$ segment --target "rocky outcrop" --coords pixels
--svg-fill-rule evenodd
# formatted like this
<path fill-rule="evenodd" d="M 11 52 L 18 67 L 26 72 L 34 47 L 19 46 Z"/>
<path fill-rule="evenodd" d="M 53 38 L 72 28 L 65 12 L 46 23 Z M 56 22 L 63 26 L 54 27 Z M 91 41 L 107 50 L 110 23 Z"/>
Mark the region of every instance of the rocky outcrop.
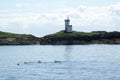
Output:
<path fill-rule="evenodd" d="M 0 45 L 27 45 L 40 44 L 40 38 L 36 37 L 32 35 L 20 34 L 8 33 L 4 32 L 0 32 Z"/>
<path fill-rule="evenodd" d="M 0 39 L 0 45 L 29 45 L 40 44 L 39 39 L 31 39 L 33 40 L 29 39 L 21 39 L 23 38 L 19 39 L 16 39 L 10 40 L 6 38 L 2 39 Z"/>
<path fill-rule="evenodd" d="M 15 34 L 11 33 L 13 34 L 10 33 L 0 32 L 0 45 L 34 45 L 38 44 L 43 45 L 72 45 L 87 44 L 120 44 L 120 32 L 113 32 L 99 31 L 95 31 L 87 33 L 88 32 L 78 32 L 74 31 L 71 33 L 67 33 L 63 31 L 59 31 L 61 32 L 58 32 L 54 34 L 52 34 L 39 38 L 32 35 L 20 34 Z"/>
<path fill-rule="evenodd" d="M 60 31 L 60 32 L 50 35 L 44 36 L 46 37 L 41 38 L 41 42 L 39 42 L 43 45 L 49 45 L 47 44 L 52 45 L 71 45 L 76 44 L 74 45 L 85 44 L 120 44 L 120 32 L 110 32 L 100 31 L 96 31 L 88 33 L 80 32 L 66 33 L 64 31 Z"/>

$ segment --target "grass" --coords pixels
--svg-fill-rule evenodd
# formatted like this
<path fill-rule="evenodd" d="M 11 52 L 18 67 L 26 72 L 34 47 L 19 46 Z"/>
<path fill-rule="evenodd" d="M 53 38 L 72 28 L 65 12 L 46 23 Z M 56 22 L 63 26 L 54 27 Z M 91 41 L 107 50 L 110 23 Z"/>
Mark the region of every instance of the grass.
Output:
<path fill-rule="evenodd" d="M 6 32 L 4 32 L 0 31 L 0 38 L 26 38 L 32 36 L 30 35 L 21 34 L 17 34 Z"/>
<path fill-rule="evenodd" d="M 45 36 L 48 37 L 70 37 L 83 36 L 90 36 L 90 37 L 94 35 L 98 35 L 102 33 L 105 33 L 101 31 L 102 32 L 98 31 L 100 32 L 95 31 L 97 32 L 80 32 L 74 31 L 71 33 L 67 33 L 63 30 L 61 31 L 60 31 L 56 33 Z"/>

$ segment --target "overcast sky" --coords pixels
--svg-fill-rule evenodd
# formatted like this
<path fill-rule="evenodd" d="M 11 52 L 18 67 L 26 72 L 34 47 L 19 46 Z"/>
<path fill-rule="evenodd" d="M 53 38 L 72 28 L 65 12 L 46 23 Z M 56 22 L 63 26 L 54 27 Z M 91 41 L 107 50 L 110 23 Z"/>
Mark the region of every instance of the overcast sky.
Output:
<path fill-rule="evenodd" d="M 11 32 L 28 34 L 32 34 L 36 36 L 43 36 L 47 34 L 54 33 L 56 32 L 64 29 L 64 20 L 66 17 L 70 17 L 71 23 L 72 26 L 73 24 L 73 30 L 82 31 L 87 31 L 85 32 L 92 31 L 100 30 L 103 31 L 120 31 L 120 0 L 0 0 L 0 31 L 4 31 Z"/>

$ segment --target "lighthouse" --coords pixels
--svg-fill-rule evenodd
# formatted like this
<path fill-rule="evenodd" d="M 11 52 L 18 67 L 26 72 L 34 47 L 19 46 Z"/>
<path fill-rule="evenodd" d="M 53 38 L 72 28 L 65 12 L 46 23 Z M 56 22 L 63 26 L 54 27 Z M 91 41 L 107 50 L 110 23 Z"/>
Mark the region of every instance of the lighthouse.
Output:
<path fill-rule="evenodd" d="M 70 21 L 69 16 L 66 20 L 65 18 L 65 32 L 70 33 L 72 32 L 72 25 L 70 25 Z"/>

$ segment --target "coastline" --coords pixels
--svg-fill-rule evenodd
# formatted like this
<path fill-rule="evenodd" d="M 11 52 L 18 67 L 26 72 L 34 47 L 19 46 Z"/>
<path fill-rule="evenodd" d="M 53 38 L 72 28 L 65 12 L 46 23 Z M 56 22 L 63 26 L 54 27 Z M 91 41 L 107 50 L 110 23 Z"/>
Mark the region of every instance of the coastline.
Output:
<path fill-rule="evenodd" d="M 24 34 L 16 34 L 12 33 L 12 36 L 10 35 L 11 36 L 6 36 L 6 32 L 5 31 L 3 36 L 3 34 L 1 35 L 0 33 L 0 45 L 82 45 L 86 44 L 84 45 L 89 44 L 120 44 L 120 32 L 112 31 L 114 32 L 99 31 L 95 31 L 87 33 L 88 32 L 79 32 L 73 31 L 72 33 L 68 33 L 64 32 L 64 30 L 63 30 L 61 31 L 60 31 L 56 33 L 44 36 L 45 37 L 37 37 L 32 35 Z M 11 34 L 11 33 L 7 33 L 7 35 L 10 34 Z"/>

